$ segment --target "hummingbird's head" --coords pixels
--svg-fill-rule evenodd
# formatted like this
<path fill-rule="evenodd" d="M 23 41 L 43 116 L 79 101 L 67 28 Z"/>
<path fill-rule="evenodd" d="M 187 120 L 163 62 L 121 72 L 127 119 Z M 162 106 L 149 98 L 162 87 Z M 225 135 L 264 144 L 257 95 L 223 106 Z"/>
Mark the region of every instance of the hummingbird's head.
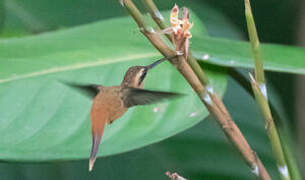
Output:
<path fill-rule="evenodd" d="M 123 80 L 121 85 L 123 86 L 130 87 L 139 88 L 143 88 L 144 84 L 144 79 L 145 79 L 148 72 L 151 69 L 166 59 L 163 58 L 147 66 L 133 66 L 128 69 Z"/>

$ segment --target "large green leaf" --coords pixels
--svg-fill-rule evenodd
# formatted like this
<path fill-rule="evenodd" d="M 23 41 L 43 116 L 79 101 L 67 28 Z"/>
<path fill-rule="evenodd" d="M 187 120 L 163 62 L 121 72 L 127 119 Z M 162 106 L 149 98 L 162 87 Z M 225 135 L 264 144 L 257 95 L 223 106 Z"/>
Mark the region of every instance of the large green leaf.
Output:
<path fill-rule="evenodd" d="M 87 158 L 90 150 L 91 139 L 89 113 L 91 101 L 57 81 L 62 80 L 83 83 L 100 83 L 107 86 L 120 84 L 125 71 L 132 65 L 147 65 L 161 56 L 138 31 L 133 21 L 129 18 L 118 18 L 67 30 L 19 39 L 0 40 L 0 108 L 0 157 L 5 160 L 26 161 L 33 161 L 73 159 Z M 189 96 L 169 102 L 143 107 L 132 108 L 125 115 L 110 126 L 106 127 L 102 141 L 100 155 L 110 155 L 138 148 L 164 139 L 188 128 L 202 120 L 208 113 L 181 75 L 168 63 L 164 63 L 150 73 L 146 83 L 146 88 L 168 91 L 182 92 Z M 217 72 L 212 70 L 208 73 L 216 90 L 221 95 L 224 91 L 226 84 L 225 73 L 217 68 Z M 193 33 L 199 35 L 205 32 L 199 25 Z"/>
<path fill-rule="evenodd" d="M 207 63 L 228 67 L 236 67 L 251 68 L 253 67 L 253 63 L 251 51 L 249 43 L 245 42 L 216 38 L 205 37 L 195 38 L 192 41 L 194 45 L 193 48 L 195 57 Z M 264 67 L 266 70 L 273 71 L 290 73 L 301 74 L 305 74 L 305 63 L 304 59 L 305 55 L 305 49 L 300 47 L 294 47 L 281 45 L 269 44 L 261 44 L 262 55 L 264 62 Z"/>
<path fill-rule="evenodd" d="M 186 178 L 192 180 L 208 179 L 215 180 L 252 180 L 256 179 L 242 159 L 237 151 L 234 151 L 232 147 L 215 121 L 211 118 L 207 118 L 194 127 L 190 129 L 161 142 L 130 152 L 114 156 L 100 158 L 96 163 L 93 172 L 89 174 L 87 170 L 88 160 L 74 161 L 70 162 L 36 163 L 17 164 L 13 163 L 0 163 L 0 169 L 1 179 L 6 180 L 17 180 L 21 179 L 30 180 L 68 180 L 66 179 L 81 180 L 87 179 L 94 180 L 107 179 L 112 180 L 131 179 L 162 180 L 168 180 L 164 173 L 167 171 L 177 172 Z M 229 79 L 228 89 L 224 97 L 224 101 L 232 114 L 234 119 L 244 134 L 251 144 L 252 148 L 256 151 L 273 179 L 275 180 L 279 179 L 277 168 L 274 161 L 268 139 L 264 130 L 264 122 L 255 101 L 236 83 Z"/>

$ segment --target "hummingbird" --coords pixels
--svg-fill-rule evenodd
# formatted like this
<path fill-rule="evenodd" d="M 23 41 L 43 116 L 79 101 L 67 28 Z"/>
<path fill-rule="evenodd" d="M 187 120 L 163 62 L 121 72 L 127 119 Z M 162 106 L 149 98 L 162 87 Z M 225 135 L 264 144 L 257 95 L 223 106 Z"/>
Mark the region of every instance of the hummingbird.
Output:
<path fill-rule="evenodd" d="M 66 83 L 67 84 L 78 89 L 93 99 L 93 102 L 90 113 L 91 119 L 92 144 L 89 162 L 89 171 L 92 171 L 96 159 L 104 129 L 106 124 L 110 124 L 114 121 L 119 118 L 130 108 L 134 106 L 150 104 L 155 103 L 164 99 L 168 99 L 177 97 L 182 95 L 182 94 L 171 92 L 154 91 L 143 89 L 144 85 L 144 81 L 147 75 L 148 71 L 168 58 L 162 58 L 147 66 L 133 66 L 128 69 L 124 76 L 123 80 L 119 86 L 110 86 L 108 87 L 100 85 L 93 84 L 89 85 L 81 85 Z"/>

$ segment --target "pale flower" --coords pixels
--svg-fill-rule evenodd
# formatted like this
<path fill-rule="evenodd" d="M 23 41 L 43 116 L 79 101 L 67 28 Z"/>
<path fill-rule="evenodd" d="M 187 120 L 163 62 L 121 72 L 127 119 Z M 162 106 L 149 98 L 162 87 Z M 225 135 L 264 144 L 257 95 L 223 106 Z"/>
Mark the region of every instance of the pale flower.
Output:
<path fill-rule="evenodd" d="M 192 36 L 191 32 L 190 34 L 190 29 L 192 28 L 193 24 L 189 22 L 189 12 L 187 8 L 183 8 L 183 14 L 182 18 L 179 18 L 179 7 L 175 4 L 171 11 L 170 18 L 171 29 L 173 34 L 173 42 L 176 48 L 177 54 L 184 54 L 186 58 L 188 56 L 189 40 Z"/>

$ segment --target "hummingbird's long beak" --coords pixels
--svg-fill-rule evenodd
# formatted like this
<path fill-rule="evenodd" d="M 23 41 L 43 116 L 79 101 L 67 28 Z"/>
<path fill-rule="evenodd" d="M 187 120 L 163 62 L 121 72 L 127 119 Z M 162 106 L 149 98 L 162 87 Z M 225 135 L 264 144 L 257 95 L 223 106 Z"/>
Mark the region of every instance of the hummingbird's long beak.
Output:
<path fill-rule="evenodd" d="M 154 67 L 167 59 L 171 59 L 175 57 L 177 56 L 175 56 L 170 58 L 165 57 L 158 60 L 151 64 L 147 66 L 148 70 L 152 69 Z"/>

